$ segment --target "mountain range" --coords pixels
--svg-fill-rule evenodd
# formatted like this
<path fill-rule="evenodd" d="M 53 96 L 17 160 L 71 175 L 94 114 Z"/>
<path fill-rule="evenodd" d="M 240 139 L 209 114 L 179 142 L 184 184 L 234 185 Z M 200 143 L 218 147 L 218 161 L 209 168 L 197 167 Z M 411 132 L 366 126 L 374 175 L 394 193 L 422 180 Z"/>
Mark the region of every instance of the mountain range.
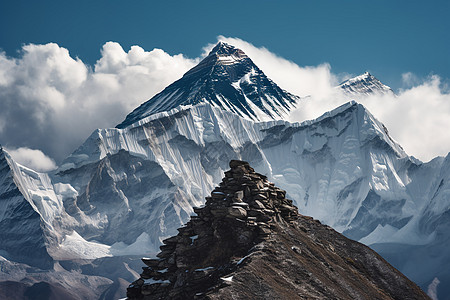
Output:
<path fill-rule="evenodd" d="M 57 170 L 47 174 L 34 171 L 15 162 L 4 149 L 0 150 L 0 246 L 1 264 L 0 282 L 19 282 L 24 291 L 44 281 L 54 290 L 62 286 L 76 298 L 83 298 L 123 296 L 126 283 L 137 279 L 138 275 L 131 266 L 140 267 L 136 257 L 156 254 L 163 240 L 175 234 L 177 228 L 184 224 L 221 180 L 230 160 L 242 158 L 284 190 L 303 215 L 310 215 L 347 236 L 373 248 L 424 290 L 438 279 L 438 299 L 450 299 L 450 256 L 446 246 L 449 239 L 450 215 L 450 156 L 436 158 L 426 163 L 409 156 L 389 134 L 388 129 L 361 104 L 349 102 L 316 119 L 298 123 L 288 123 L 287 117 L 294 108 L 301 109 L 302 99 L 281 89 L 262 72 L 243 51 L 222 42 L 214 47 L 209 55 L 180 79 L 130 113 L 116 128 L 96 129 L 82 145 L 63 161 Z M 370 74 L 366 73 L 338 86 L 353 98 L 371 93 L 394 93 Z M 116 268 L 115 273 L 110 271 L 107 263 L 113 261 Z M 76 289 L 89 290 L 84 297 Z"/>

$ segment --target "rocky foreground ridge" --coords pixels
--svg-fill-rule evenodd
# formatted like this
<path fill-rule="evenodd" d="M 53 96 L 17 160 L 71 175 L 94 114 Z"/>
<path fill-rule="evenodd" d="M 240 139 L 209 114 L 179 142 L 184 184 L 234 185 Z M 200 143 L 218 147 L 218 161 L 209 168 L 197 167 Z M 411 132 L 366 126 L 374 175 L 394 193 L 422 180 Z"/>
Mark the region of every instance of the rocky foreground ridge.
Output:
<path fill-rule="evenodd" d="M 140 277 L 127 288 L 127 299 L 312 299 L 429 299 L 423 291 L 368 247 L 348 239 L 331 228 L 310 217 L 300 215 L 291 200 L 285 198 L 286 192 L 276 187 L 263 175 L 259 174 L 246 162 L 234 160 L 230 162 L 231 170 L 225 172 L 225 178 L 206 200 L 205 207 L 193 209 L 196 213 L 184 227 L 178 229 L 179 234 L 164 240 L 156 259 L 141 259 L 146 264 Z"/>

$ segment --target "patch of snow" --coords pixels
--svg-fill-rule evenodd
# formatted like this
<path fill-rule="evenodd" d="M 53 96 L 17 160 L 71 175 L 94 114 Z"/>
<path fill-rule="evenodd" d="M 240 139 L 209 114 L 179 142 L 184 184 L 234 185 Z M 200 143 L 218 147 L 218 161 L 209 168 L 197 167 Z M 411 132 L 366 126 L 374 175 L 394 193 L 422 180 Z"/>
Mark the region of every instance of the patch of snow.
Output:
<path fill-rule="evenodd" d="M 155 247 L 154 243 L 151 240 L 149 235 L 144 231 L 136 240 L 133 244 L 128 245 L 122 242 L 118 242 L 111 245 L 110 249 L 110 253 L 115 256 L 133 255 L 137 255 L 147 253 L 150 249 L 154 249 Z"/>
<path fill-rule="evenodd" d="M 168 280 L 155 280 L 151 278 L 150 279 L 146 279 L 144 280 L 144 284 L 148 285 L 155 284 L 166 284 L 164 283 L 170 284 L 170 281 Z"/>
<path fill-rule="evenodd" d="M 238 265 L 242 264 L 245 260 L 246 259 L 250 257 L 253 253 L 251 253 L 247 255 L 240 259 L 236 264 L 237 265 Z"/>
<path fill-rule="evenodd" d="M 210 270 L 215 269 L 214 267 L 205 267 L 207 268 L 195 269 L 194 271 L 198 272 Z"/>
<path fill-rule="evenodd" d="M 232 282 L 233 276 L 228 276 L 230 277 L 221 277 L 220 279 L 227 282 Z"/>
<path fill-rule="evenodd" d="M 86 259 L 94 259 L 102 257 L 113 256 L 110 252 L 110 246 L 102 244 L 95 242 L 91 242 L 87 241 L 82 237 L 74 230 L 70 235 L 66 235 L 63 240 L 59 247 L 58 255 L 66 255 L 66 257 L 57 257 L 57 254 L 55 258 L 62 260 L 67 259 L 79 258 Z"/>

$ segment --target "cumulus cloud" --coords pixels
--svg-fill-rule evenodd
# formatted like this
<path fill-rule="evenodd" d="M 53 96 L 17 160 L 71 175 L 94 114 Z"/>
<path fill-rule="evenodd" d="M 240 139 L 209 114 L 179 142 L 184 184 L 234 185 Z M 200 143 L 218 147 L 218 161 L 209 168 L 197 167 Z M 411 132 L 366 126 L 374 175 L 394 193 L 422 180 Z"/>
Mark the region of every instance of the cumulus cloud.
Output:
<path fill-rule="evenodd" d="M 32 169 L 36 171 L 43 172 L 47 172 L 56 169 L 56 165 L 54 161 L 43 153 L 43 152 L 39 150 L 22 147 L 23 148 L 11 149 L 6 149 L 15 161 L 22 165 Z"/>
<path fill-rule="evenodd" d="M 29 147 L 43 150 L 47 154 L 59 161 L 80 145 L 95 128 L 113 127 L 122 121 L 129 112 L 177 79 L 198 62 L 194 59 L 189 59 L 180 54 L 172 56 L 160 49 L 146 51 L 138 46 L 133 46 L 127 53 L 118 43 L 107 42 L 101 50 L 101 57 L 93 67 L 84 64 L 80 59 L 71 57 L 68 50 L 53 43 L 42 45 L 23 45 L 21 58 L 11 58 L 0 52 L 0 96 L 2 108 L 0 112 L 0 143 L 7 147 Z"/>
<path fill-rule="evenodd" d="M 450 150 L 450 104 L 450 95 L 441 83 L 441 77 L 434 75 L 421 82 L 415 74 L 407 74 L 402 76 L 407 81 L 405 85 L 411 84 L 410 78 L 414 78 L 414 85 L 408 88 L 400 90 L 396 95 L 390 94 L 376 94 L 368 96 L 351 96 L 343 94 L 337 89 L 332 90 L 326 97 L 312 95 L 304 100 L 298 109 L 291 114 L 291 121 L 301 121 L 318 117 L 324 112 L 332 109 L 350 100 L 355 100 L 363 105 L 379 120 L 385 124 L 391 135 L 405 150 L 408 154 L 427 162 L 437 156 L 446 156 Z"/>
<path fill-rule="evenodd" d="M 108 42 L 101 49 L 101 57 L 93 67 L 84 64 L 80 59 L 71 57 L 68 50 L 53 44 L 23 46 L 21 58 L 9 58 L 0 52 L 0 96 L 2 107 L 0 111 L 0 143 L 9 148 L 28 147 L 41 150 L 59 162 L 79 145 L 96 128 L 112 127 L 121 122 L 128 113 L 181 76 L 203 58 L 215 44 L 205 46 L 202 57 L 190 59 L 182 55 L 170 55 L 159 48 L 148 52 L 136 45 L 127 52 L 118 43 Z M 334 87 L 350 75 L 346 74 L 335 74 L 328 63 L 312 66 L 300 66 L 271 52 L 263 47 L 257 47 L 241 39 L 219 36 L 218 39 L 242 49 L 270 78 L 287 91 L 304 97 L 298 109 L 291 114 L 291 121 L 301 121 L 314 118 L 350 100 L 356 100 L 364 105 L 381 121 L 386 125 L 392 136 L 408 153 L 426 161 L 438 155 L 446 155 L 450 149 L 450 94 L 438 76 L 431 76 L 424 80 L 412 73 L 403 74 L 404 89 L 393 95 L 375 95 L 367 97 L 350 97 Z"/>
<path fill-rule="evenodd" d="M 446 92 L 442 86 L 440 77 L 434 75 L 419 84 L 407 89 L 401 90 L 395 98 L 393 95 L 367 97 L 360 100 L 372 113 L 386 125 L 389 130 L 392 137 L 404 148 L 407 153 L 416 157 L 424 161 L 430 160 L 436 156 L 444 156 L 448 154 L 450 150 L 450 112 L 450 94 Z"/>

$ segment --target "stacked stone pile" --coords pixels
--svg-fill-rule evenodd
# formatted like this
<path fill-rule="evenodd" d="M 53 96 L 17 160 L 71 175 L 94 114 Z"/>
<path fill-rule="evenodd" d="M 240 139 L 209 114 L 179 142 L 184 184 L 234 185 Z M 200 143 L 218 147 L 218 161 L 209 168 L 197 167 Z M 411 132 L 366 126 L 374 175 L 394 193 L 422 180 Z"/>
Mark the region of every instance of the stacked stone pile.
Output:
<path fill-rule="evenodd" d="M 245 256 L 253 246 L 268 238 L 276 222 L 291 223 L 298 218 L 297 208 L 293 206 L 292 201 L 285 198 L 286 192 L 276 187 L 268 181 L 266 176 L 256 173 L 248 163 L 243 161 L 231 160 L 230 165 L 231 170 L 225 172 L 225 176 L 219 186 L 213 190 L 210 197 L 206 197 L 206 203 L 204 207 L 193 209 L 197 216 L 192 216 L 190 221 L 183 227 L 179 228 L 177 235 L 164 240 L 156 259 L 142 259 L 147 266 L 143 268 L 142 277 L 132 283 L 127 290 L 127 299 L 203 299 L 210 293 L 225 285 L 228 281 L 220 279 L 239 268 L 239 259 Z"/>

